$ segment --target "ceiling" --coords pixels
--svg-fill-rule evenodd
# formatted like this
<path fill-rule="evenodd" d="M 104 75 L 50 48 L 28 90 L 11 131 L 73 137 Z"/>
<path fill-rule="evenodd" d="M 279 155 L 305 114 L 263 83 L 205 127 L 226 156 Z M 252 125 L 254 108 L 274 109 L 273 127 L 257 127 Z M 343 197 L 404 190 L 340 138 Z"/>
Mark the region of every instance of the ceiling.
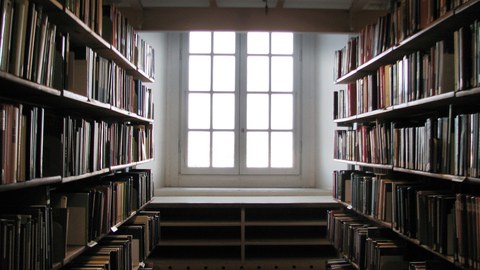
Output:
<path fill-rule="evenodd" d="M 135 27 L 146 30 L 175 31 L 202 30 L 255 30 L 325 32 L 348 32 L 357 31 L 367 23 L 370 23 L 388 10 L 389 4 L 392 0 L 105 0 L 114 2 L 119 5 Z"/>

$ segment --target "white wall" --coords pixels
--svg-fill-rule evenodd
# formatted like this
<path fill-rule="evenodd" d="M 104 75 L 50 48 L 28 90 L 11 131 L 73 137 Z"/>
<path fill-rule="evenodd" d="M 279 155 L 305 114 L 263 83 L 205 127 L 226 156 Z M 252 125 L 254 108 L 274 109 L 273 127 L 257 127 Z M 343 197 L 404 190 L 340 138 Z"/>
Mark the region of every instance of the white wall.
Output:
<path fill-rule="evenodd" d="M 318 34 L 316 42 L 316 64 L 317 62 L 316 79 L 317 92 L 316 99 L 316 115 L 318 119 L 316 129 L 316 160 L 317 164 L 316 169 L 316 185 L 318 188 L 332 190 L 332 174 L 333 170 L 341 169 L 345 169 L 347 166 L 338 162 L 333 162 L 333 145 L 334 131 L 336 127 L 333 121 L 333 94 L 334 90 L 342 89 L 345 85 L 335 85 L 333 76 L 334 62 L 334 51 L 340 49 L 348 42 L 348 35 L 344 34 Z"/>
<path fill-rule="evenodd" d="M 308 115 L 312 114 L 312 118 L 305 124 L 311 126 L 308 130 L 315 138 L 312 146 L 303 148 L 313 150 L 312 157 L 315 161 L 315 168 L 309 168 L 315 172 L 304 172 L 314 178 L 314 186 L 318 188 L 332 190 L 332 171 L 336 169 L 345 169 L 346 165 L 333 161 L 333 134 L 335 127 L 333 120 L 333 90 L 343 89 L 344 85 L 335 85 L 333 79 L 334 51 L 343 47 L 348 39 L 348 35 L 342 34 L 309 34 L 303 42 L 310 42 L 312 46 L 306 46 L 306 50 L 302 56 L 307 63 L 306 67 L 312 67 L 304 70 L 303 83 L 305 88 L 315 87 L 313 94 L 304 93 L 306 99 L 316 103 L 314 112 L 308 111 L 302 112 Z M 166 142 L 164 138 L 178 136 L 178 130 L 164 128 L 178 121 L 178 102 L 167 102 L 167 96 L 178 96 L 178 85 L 167 85 L 167 76 L 169 81 L 179 83 L 178 65 L 172 64 L 179 61 L 170 58 L 177 58 L 178 55 L 167 55 L 167 46 L 179 46 L 179 40 L 167 42 L 168 33 L 150 32 L 142 32 L 141 36 L 155 48 L 155 83 L 151 84 L 154 93 L 155 111 L 154 135 L 155 151 L 155 161 L 142 165 L 141 168 L 152 168 L 156 189 L 169 185 L 164 176 L 178 174 L 177 169 L 165 166 L 167 159 L 179 160 L 177 140 L 173 143 Z M 164 153 L 176 153 L 168 156 Z"/>
<path fill-rule="evenodd" d="M 158 188 L 164 185 L 165 179 L 164 158 L 165 138 L 164 134 L 165 118 L 165 94 L 166 88 L 165 84 L 166 80 L 166 74 L 167 62 L 165 58 L 166 56 L 166 38 L 164 33 L 156 32 L 141 32 L 140 37 L 153 47 L 155 52 L 155 82 L 146 85 L 152 89 L 152 91 L 154 106 L 154 161 L 143 164 L 137 167 L 151 169 L 155 187 Z"/>

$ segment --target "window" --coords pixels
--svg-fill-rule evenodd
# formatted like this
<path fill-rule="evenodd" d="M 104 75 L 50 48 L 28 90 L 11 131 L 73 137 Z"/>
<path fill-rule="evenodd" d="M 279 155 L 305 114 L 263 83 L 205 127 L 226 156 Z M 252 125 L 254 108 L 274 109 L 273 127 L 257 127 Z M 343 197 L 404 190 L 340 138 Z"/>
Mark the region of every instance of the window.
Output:
<path fill-rule="evenodd" d="M 293 33 L 250 32 L 246 33 L 222 32 L 190 32 L 186 39 L 185 60 L 184 83 L 182 139 L 182 173 L 205 174 L 297 174 L 299 166 L 299 137 L 298 105 L 295 83 L 295 67 L 296 63 L 295 40 Z"/>

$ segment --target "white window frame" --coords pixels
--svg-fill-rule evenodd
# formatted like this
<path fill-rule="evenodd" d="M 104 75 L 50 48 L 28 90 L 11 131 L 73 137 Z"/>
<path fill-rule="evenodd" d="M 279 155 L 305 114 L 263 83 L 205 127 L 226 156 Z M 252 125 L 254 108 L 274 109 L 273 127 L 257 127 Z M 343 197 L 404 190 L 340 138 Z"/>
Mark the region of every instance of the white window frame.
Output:
<path fill-rule="evenodd" d="M 182 34 L 181 65 L 181 99 L 180 110 L 181 114 L 180 135 L 180 173 L 187 175 L 276 175 L 300 175 L 301 162 L 301 123 L 300 77 L 300 40 L 298 36 L 294 34 L 293 71 L 293 92 L 292 94 L 294 102 L 293 123 L 293 166 L 290 168 L 247 168 L 246 163 L 246 110 L 246 77 L 247 63 L 246 44 L 247 42 L 246 33 L 236 33 L 236 77 L 237 78 L 235 92 L 236 100 L 235 139 L 235 164 L 233 168 L 206 168 L 188 167 L 187 163 L 188 133 L 188 76 L 188 62 L 189 58 L 188 45 L 188 33 Z M 269 97 L 276 92 L 268 91 Z M 269 134 L 276 130 L 268 129 Z M 273 54 L 268 54 L 270 60 Z"/>

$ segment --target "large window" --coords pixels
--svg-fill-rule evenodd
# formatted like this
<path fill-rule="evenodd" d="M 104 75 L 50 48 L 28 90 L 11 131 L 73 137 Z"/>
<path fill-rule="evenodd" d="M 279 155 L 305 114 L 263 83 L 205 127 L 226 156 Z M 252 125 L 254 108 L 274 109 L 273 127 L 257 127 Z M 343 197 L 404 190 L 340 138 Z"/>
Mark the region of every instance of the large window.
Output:
<path fill-rule="evenodd" d="M 297 57 L 294 34 L 290 33 L 253 32 L 245 33 L 223 32 L 191 32 L 186 36 L 184 55 L 185 62 L 184 83 L 182 138 L 182 173 L 215 174 L 297 174 L 299 169 L 299 124 L 296 79 L 296 65 Z"/>

